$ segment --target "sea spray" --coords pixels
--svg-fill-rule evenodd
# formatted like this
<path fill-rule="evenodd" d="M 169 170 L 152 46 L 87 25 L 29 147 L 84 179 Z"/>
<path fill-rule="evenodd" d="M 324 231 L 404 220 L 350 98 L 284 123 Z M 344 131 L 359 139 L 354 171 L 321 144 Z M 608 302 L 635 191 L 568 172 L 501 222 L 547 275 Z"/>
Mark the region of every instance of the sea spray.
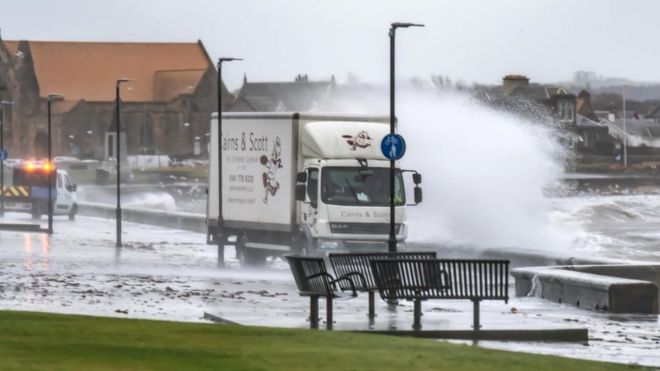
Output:
<path fill-rule="evenodd" d="M 480 246 L 511 246 L 535 249 L 560 249 L 570 247 L 572 235 L 549 223 L 548 216 L 551 209 L 551 201 L 544 193 L 544 189 L 558 181 L 563 173 L 564 150 L 558 144 L 552 126 L 527 121 L 515 115 L 487 108 L 473 98 L 458 94 L 410 94 L 399 100 L 398 110 L 399 130 L 407 140 L 409 150 L 402 162 L 403 168 L 415 168 L 424 175 L 424 202 L 416 208 L 409 208 L 410 232 L 409 241 L 465 243 Z"/>

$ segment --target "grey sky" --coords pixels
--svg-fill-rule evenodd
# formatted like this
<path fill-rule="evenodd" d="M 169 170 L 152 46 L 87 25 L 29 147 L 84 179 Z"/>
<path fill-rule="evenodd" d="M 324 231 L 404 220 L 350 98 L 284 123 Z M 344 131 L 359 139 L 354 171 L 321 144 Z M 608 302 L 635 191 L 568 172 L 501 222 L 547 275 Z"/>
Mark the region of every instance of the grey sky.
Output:
<path fill-rule="evenodd" d="M 370 0 L 237 0 L 233 1 L 189 0 L 124 0 L 102 1 L 78 0 L 4 0 L 0 8 L 0 25 L 4 39 L 104 41 L 203 41 L 213 59 L 222 56 L 242 57 L 247 60 L 226 67 L 224 77 L 231 90 L 239 87 L 244 71 L 250 80 L 289 80 L 299 73 L 308 73 L 312 79 L 328 78 L 332 73 L 342 82 L 350 71 L 366 81 L 386 81 L 388 77 L 388 46 L 387 29 L 392 21 L 412 21 L 426 24 L 427 28 L 402 30 L 397 34 L 397 73 L 400 78 L 444 74 L 470 82 L 497 83 L 502 76 L 509 73 L 527 74 L 534 81 L 568 80 L 576 70 L 593 70 L 599 74 L 648 81 L 660 81 L 660 55 L 655 42 L 659 29 L 660 2 L 636 0 L 497 0 L 414 1 Z"/>

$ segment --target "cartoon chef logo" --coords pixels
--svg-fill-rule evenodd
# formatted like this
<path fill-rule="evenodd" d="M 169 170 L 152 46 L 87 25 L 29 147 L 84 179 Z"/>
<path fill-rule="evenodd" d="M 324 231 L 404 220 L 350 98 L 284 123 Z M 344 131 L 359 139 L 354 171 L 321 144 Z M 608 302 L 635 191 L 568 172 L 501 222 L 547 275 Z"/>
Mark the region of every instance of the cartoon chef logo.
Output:
<path fill-rule="evenodd" d="M 277 170 L 283 167 L 281 156 L 281 141 L 278 135 L 269 159 L 267 155 L 262 155 L 260 158 L 260 162 L 266 169 L 263 174 L 263 183 L 265 190 L 265 195 L 263 201 L 267 205 L 269 196 L 275 196 L 280 186 L 279 182 L 277 180 Z"/>
<path fill-rule="evenodd" d="M 362 130 L 354 136 L 350 135 L 343 135 L 342 137 L 346 139 L 346 141 L 354 152 L 358 148 L 366 148 L 371 146 L 371 139 L 367 131 Z"/>

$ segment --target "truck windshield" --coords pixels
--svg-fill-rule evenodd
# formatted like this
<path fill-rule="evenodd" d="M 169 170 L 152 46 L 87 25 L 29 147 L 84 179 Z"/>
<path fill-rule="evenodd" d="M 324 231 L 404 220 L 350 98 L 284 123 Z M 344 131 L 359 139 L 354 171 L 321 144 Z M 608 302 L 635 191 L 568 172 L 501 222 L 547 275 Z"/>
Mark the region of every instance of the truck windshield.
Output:
<path fill-rule="evenodd" d="M 327 204 L 361 206 L 384 206 L 389 205 L 389 177 L 390 173 L 388 168 L 375 168 L 363 169 L 356 167 L 328 167 L 323 169 L 322 174 L 322 200 Z M 405 202 L 405 193 L 403 187 L 401 172 L 397 169 L 395 172 L 395 195 L 394 199 L 396 205 L 403 205 Z"/>

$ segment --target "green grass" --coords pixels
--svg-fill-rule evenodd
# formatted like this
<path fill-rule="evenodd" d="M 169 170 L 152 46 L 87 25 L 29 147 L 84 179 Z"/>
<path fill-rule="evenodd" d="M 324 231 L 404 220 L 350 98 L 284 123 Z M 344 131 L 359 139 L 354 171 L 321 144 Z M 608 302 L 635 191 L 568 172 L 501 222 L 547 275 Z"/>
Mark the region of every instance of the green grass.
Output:
<path fill-rule="evenodd" d="M 630 369 L 630 366 L 585 361 L 555 357 L 490 350 L 467 345 L 459 345 L 420 339 L 390 337 L 376 335 L 294 329 L 284 329 L 121 319 L 22 312 L 0 311 L 0 370 L 380 370 L 536 370 L 611 370 Z"/>

